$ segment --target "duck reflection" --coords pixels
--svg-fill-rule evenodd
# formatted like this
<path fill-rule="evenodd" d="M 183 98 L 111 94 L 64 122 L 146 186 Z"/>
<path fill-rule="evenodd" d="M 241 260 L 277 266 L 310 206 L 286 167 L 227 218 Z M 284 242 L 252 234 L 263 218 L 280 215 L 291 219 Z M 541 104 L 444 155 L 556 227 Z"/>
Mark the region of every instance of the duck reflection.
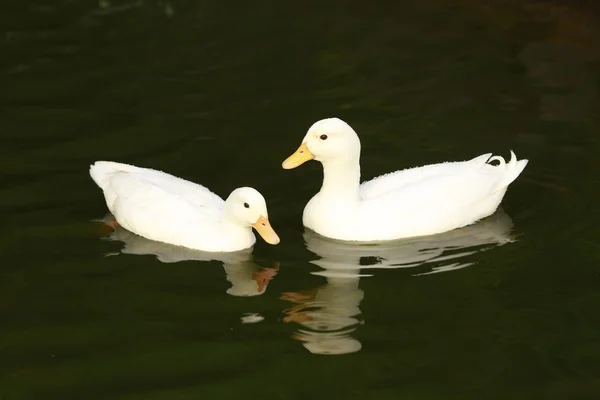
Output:
<path fill-rule="evenodd" d="M 233 296 L 256 296 L 264 293 L 269 283 L 277 273 L 278 265 L 273 268 L 261 268 L 252 261 L 252 248 L 236 252 L 205 252 L 150 240 L 135 234 L 119 226 L 111 215 L 98 221 L 106 225 L 110 231 L 110 235 L 103 237 L 107 240 L 124 242 L 124 246 L 119 253 L 111 253 L 107 255 L 127 254 L 144 255 L 155 255 L 160 262 L 167 263 L 173 263 L 192 260 L 199 261 L 207 261 L 216 260 L 222 262 L 226 273 L 226 278 L 231 284 L 230 288 L 225 292 Z"/>
<path fill-rule="evenodd" d="M 295 303 L 294 307 L 285 310 L 284 322 L 295 322 L 301 326 L 292 338 L 302 341 L 305 348 L 314 354 L 345 354 L 359 351 L 363 345 L 353 337 L 352 333 L 361 322 L 360 318 L 361 312 L 359 307 L 364 295 L 363 291 L 359 288 L 359 275 L 351 276 L 328 276 L 326 284 L 318 288 L 301 292 L 287 292 L 282 294 L 282 299 Z"/>
<path fill-rule="evenodd" d="M 321 258 L 310 262 L 324 269 L 313 274 L 325 277 L 327 282 L 322 287 L 300 292 L 284 292 L 280 298 L 296 304 L 285 311 L 284 322 L 294 322 L 301 326 L 292 338 L 302 341 L 305 348 L 315 354 L 346 354 L 361 351 L 362 344 L 351 335 L 362 322 L 360 304 L 365 294 L 359 287 L 360 278 L 371 276 L 362 272 L 380 268 L 415 268 L 415 275 L 424 275 L 461 269 L 475 263 L 470 255 L 513 241 L 510 236 L 513 224 L 509 216 L 501 210 L 493 215 L 473 225 L 442 234 L 412 239 L 378 243 L 361 244 L 337 241 L 323 237 L 310 230 L 305 230 L 304 239 L 308 250 Z"/>

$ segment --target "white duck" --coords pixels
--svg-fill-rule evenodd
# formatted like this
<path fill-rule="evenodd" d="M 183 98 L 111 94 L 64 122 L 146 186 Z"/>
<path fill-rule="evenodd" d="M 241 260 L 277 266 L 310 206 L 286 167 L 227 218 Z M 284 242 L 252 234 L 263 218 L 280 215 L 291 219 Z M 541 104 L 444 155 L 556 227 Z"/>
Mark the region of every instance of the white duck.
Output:
<path fill-rule="evenodd" d="M 149 239 L 203 251 L 220 252 L 232 252 L 252 247 L 256 240 L 252 230 L 253 226 L 268 244 L 276 244 L 281 241 L 269 223 L 265 199 L 256 189 L 245 187 L 235 189 L 225 201 L 205 187 L 160 171 L 115 162 L 97 161 L 90 168 L 90 175 L 103 191 L 108 208 L 115 218 L 119 225 L 132 232 Z"/>
<path fill-rule="evenodd" d="M 507 164 L 502 157 L 485 154 L 468 161 L 440 163 L 393 172 L 360 184 L 360 141 L 354 130 L 345 122 L 337 118 L 329 118 L 318 121 L 311 126 L 297 151 L 282 163 L 284 169 L 294 168 L 313 158 L 323 164 L 324 177 L 321 189 L 306 205 L 303 215 L 303 225 L 326 237 L 349 241 L 379 241 L 436 234 L 468 225 L 492 214 L 498 207 L 510 183 L 518 177 L 527 164 L 528 160 L 518 160 L 511 150 L 511 160 Z M 498 161 L 499 165 L 491 165 L 491 161 Z"/>

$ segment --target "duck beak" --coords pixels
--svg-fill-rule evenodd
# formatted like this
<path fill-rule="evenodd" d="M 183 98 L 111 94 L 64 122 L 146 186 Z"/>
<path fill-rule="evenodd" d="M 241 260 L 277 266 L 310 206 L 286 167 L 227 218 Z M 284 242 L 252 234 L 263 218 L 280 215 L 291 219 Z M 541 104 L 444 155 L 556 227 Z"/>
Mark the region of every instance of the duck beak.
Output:
<path fill-rule="evenodd" d="M 309 150 L 305 141 L 297 150 L 282 163 L 282 167 L 285 169 L 292 169 L 297 167 L 301 165 L 307 161 L 314 159 L 315 157 Z"/>
<path fill-rule="evenodd" d="M 280 238 L 273 229 L 270 224 L 268 218 L 261 215 L 255 224 L 253 224 L 253 227 L 267 243 L 274 245 L 278 244 L 280 242 Z"/>

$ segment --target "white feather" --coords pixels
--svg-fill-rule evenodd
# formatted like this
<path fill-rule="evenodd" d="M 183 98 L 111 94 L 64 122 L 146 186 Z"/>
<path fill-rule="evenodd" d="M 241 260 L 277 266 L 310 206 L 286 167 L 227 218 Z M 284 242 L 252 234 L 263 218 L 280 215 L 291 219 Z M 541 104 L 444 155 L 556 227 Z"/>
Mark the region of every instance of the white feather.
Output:
<path fill-rule="evenodd" d="M 119 224 L 126 229 L 146 238 L 198 250 L 218 252 L 223 251 L 235 251 L 251 247 L 256 242 L 251 226 L 262 215 L 267 216 L 266 204 L 262 195 L 253 188 L 241 188 L 234 191 L 227 201 L 232 203 L 231 210 L 240 210 L 231 213 L 223 199 L 205 187 L 160 171 L 115 162 L 99 161 L 90 166 L 90 175 L 104 193 L 107 206 Z M 249 202 L 253 206 L 247 210 L 243 206 L 244 202 Z"/>
<path fill-rule="evenodd" d="M 511 159 L 507 164 L 502 157 L 488 153 L 463 162 L 446 162 L 396 171 L 359 184 L 360 170 L 360 142 L 355 132 L 348 124 L 336 118 L 320 120 L 310 128 L 304 140 L 306 147 L 315 159 L 322 162 L 324 170 L 324 181 L 320 192 L 313 197 L 305 207 L 303 218 L 304 225 L 324 236 L 340 240 L 361 241 L 377 241 L 435 234 L 466 226 L 492 214 L 500 204 L 509 184 L 515 180 L 527 165 L 527 160 L 518 160 L 511 150 Z"/>

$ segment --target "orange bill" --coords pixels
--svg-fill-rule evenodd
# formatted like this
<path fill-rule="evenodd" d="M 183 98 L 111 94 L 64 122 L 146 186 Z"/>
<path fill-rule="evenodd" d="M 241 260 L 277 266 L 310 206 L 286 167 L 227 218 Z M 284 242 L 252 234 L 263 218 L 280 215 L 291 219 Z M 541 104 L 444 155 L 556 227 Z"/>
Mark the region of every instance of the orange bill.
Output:
<path fill-rule="evenodd" d="M 314 159 L 314 155 L 310 152 L 306 144 L 307 143 L 302 143 L 302 145 L 290 156 L 281 164 L 284 169 L 292 169 L 297 167 L 301 165 L 307 161 Z"/>
<path fill-rule="evenodd" d="M 262 238 L 268 243 L 274 245 L 278 244 L 281 240 L 269 223 L 268 218 L 261 215 L 257 221 L 253 226 Z"/>

